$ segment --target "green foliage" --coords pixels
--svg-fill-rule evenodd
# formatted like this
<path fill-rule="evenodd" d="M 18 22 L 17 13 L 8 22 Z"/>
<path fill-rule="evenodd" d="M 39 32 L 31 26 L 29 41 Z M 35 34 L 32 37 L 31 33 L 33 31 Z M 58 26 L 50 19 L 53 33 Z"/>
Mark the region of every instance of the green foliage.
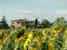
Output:
<path fill-rule="evenodd" d="M 38 26 L 39 22 L 37 18 L 35 20 L 35 28 Z"/>
<path fill-rule="evenodd" d="M 41 24 L 43 25 L 43 28 L 47 28 L 51 26 L 50 22 L 46 19 L 44 20 L 43 20 Z"/>
<path fill-rule="evenodd" d="M 48 47 L 47 42 L 46 44 L 45 42 L 41 44 L 41 50 L 45 50 L 43 49 L 48 50 Z"/>

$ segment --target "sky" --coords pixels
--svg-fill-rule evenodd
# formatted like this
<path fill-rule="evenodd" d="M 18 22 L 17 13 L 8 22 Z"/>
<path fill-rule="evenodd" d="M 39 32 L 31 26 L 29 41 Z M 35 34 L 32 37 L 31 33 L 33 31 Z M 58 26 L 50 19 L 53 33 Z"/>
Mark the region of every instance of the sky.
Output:
<path fill-rule="evenodd" d="M 61 16 L 65 16 L 66 19 L 67 17 L 66 18 L 67 14 L 67 5 L 66 7 L 67 3 L 67 0 L 0 0 L 0 16 L 6 16 L 6 19 L 9 24 L 10 22 L 10 20 L 17 18 L 25 18 L 30 19 L 39 18 L 41 20 L 45 18 L 46 18 L 52 21 L 56 19 L 56 18 Z"/>

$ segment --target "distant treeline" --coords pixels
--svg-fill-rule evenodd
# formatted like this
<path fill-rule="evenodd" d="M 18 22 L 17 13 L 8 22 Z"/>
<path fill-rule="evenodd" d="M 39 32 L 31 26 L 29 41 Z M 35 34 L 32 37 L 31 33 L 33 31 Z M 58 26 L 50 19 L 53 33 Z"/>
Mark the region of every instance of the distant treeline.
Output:
<path fill-rule="evenodd" d="M 57 18 L 55 21 L 51 23 L 50 21 L 46 19 L 42 20 L 42 22 L 39 22 L 37 18 L 35 19 L 33 23 L 26 23 L 26 28 L 49 28 L 55 25 L 60 25 L 58 26 L 62 25 L 66 27 L 67 25 L 67 21 L 63 18 L 65 17 L 59 17 L 61 18 Z"/>

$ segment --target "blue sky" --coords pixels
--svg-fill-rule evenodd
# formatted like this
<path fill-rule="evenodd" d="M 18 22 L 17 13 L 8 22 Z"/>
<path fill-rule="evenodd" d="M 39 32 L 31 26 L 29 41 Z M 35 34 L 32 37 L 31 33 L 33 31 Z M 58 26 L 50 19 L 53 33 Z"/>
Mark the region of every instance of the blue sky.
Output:
<path fill-rule="evenodd" d="M 54 19 L 58 17 L 56 16 L 67 16 L 67 5 L 66 7 L 67 3 L 67 0 L 0 0 L 0 16 L 4 16 L 3 15 L 7 17 L 8 18 L 6 18 L 8 22 L 12 19 L 17 18 L 26 18 L 31 19 L 39 16 L 39 20 L 40 19 L 48 18 L 49 20 L 53 20 L 51 19 L 56 20 Z"/>

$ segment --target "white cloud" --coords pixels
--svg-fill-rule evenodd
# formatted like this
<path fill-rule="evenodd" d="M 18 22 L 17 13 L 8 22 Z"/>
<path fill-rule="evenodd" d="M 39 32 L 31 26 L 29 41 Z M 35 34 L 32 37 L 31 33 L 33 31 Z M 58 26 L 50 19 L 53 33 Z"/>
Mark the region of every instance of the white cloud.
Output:
<path fill-rule="evenodd" d="M 32 13 L 32 11 L 30 10 L 26 10 L 20 9 L 15 11 L 18 13 Z"/>
<path fill-rule="evenodd" d="M 32 11 L 30 10 L 25 10 L 22 12 L 27 13 L 32 13 Z"/>
<path fill-rule="evenodd" d="M 39 8 L 33 9 L 24 9 L 12 8 L 8 8 L 6 11 L 6 16 L 22 16 L 33 15 L 31 16 L 35 15 L 33 16 L 40 15 L 40 9 Z"/>
<path fill-rule="evenodd" d="M 56 10 L 56 15 L 58 15 L 62 16 L 67 14 L 67 10 Z"/>

